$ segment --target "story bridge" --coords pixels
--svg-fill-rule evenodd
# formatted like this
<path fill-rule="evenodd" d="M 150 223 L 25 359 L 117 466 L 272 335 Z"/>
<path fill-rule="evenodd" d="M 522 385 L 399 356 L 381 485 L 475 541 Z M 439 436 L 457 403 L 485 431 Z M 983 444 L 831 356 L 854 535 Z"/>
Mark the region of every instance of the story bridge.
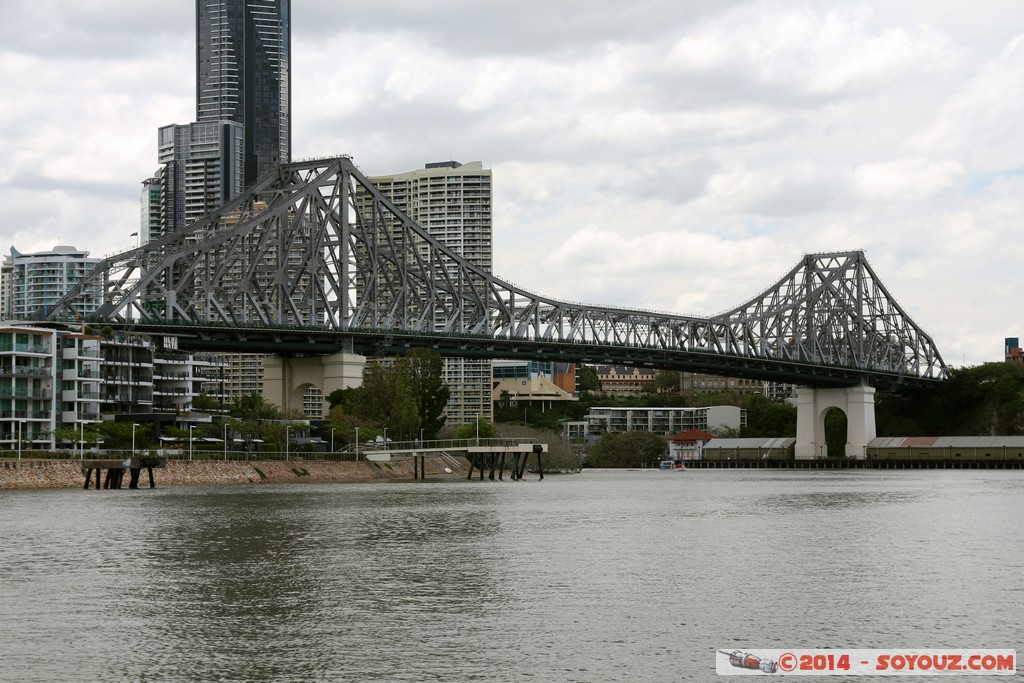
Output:
<path fill-rule="evenodd" d="M 223 207 L 188 227 L 105 259 L 41 319 L 68 322 L 94 322 L 171 339 L 182 349 L 269 353 L 279 360 L 267 367 L 268 398 L 287 409 L 295 384 L 312 377 L 325 393 L 359 381 L 351 356 L 397 354 L 413 347 L 428 347 L 445 356 L 611 363 L 793 383 L 806 388 L 798 393 L 798 457 L 813 457 L 823 440 L 824 411 L 835 406 L 847 412 L 850 437 L 846 453 L 856 456 L 874 434 L 873 389 L 924 388 L 946 378 L 946 367 L 931 338 L 907 315 L 878 279 L 861 250 L 806 255 L 781 279 L 743 305 L 709 318 L 566 302 L 529 292 L 472 264 L 417 225 L 363 175 L 348 156 L 284 164 Z"/>

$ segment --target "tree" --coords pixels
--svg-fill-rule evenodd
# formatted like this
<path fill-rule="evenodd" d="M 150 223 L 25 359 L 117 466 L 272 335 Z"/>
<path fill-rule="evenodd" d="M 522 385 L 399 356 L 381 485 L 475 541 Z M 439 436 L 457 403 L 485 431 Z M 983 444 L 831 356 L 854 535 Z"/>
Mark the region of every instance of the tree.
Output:
<path fill-rule="evenodd" d="M 521 438 L 525 442 L 533 441 L 547 444 L 549 450 L 543 455 L 544 471 L 579 472 L 581 457 L 579 453 L 581 449 L 568 442 L 555 431 L 520 425 L 494 425 L 498 436 L 504 438 Z"/>
<path fill-rule="evenodd" d="M 218 411 L 223 408 L 223 404 L 204 391 L 194 398 L 192 402 L 192 409 L 203 412 L 214 411 Z"/>
<path fill-rule="evenodd" d="M 357 414 L 387 428 L 391 433 L 391 438 L 406 439 L 419 436 L 419 419 L 416 400 L 411 391 L 411 382 L 405 364 L 397 363 L 389 367 L 378 365 L 370 365 L 364 370 L 363 387 L 363 400 L 357 408 Z"/>
<path fill-rule="evenodd" d="M 577 369 L 577 384 L 581 393 L 586 394 L 592 392 L 601 392 L 601 384 L 594 368 L 587 365 L 580 365 Z"/>
<path fill-rule="evenodd" d="M 639 467 L 655 464 L 664 456 L 668 448 L 666 438 L 646 431 L 604 434 L 588 453 L 587 464 L 593 467 Z"/>
<path fill-rule="evenodd" d="M 256 422 L 260 420 L 279 420 L 284 418 L 283 413 L 275 406 L 267 402 L 263 396 L 256 392 L 252 392 L 248 395 L 234 400 L 229 407 L 229 414 L 236 419 Z"/>
<path fill-rule="evenodd" d="M 446 418 L 444 414 L 451 391 L 443 379 L 443 362 L 439 354 L 423 349 L 413 349 L 402 359 L 409 384 L 415 400 L 419 422 L 419 429 L 425 434 L 425 438 L 434 438 L 444 425 Z"/>
<path fill-rule="evenodd" d="M 454 439 L 472 439 L 477 437 L 482 438 L 495 438 L 497 435 L 494 425 L 478 417 L 474 422 L 466 423 L 456 429 Z"/>
<path fill-rule="evenodd" d="M 150 446 L 150 434 L 148 424 L 145 428 L 135 427 L 129 422 L 103 422 L 99 424 L 98 430 L 106 448 L 126 450 L 132 447 L 134 434 L 134 443 L 137 448 L 146 448 Z"/>
<path fill-rule="evenodd" d="M 359 413 L 359 406 L 362 404 L 365 393 L 362 386 L 334 390 L 326 397 L 332 410 L 337 407 L 342 408 L 345 412 L 351 415 L 355 415 Z"/>
<path fill-rule="evenodd" d="M 740 436 L 748 438 L 760 437 L 765 438 L 795 437 L 797 413 L 796 407 L 787 402 L 772 400 L 760 394 L 752 394 L 746 397 L 743 405 L 747 411 L 747 423 L 741 430 Z"/>
<path fill-rule="evenodd" d="M 675 371 L 659 370 L 656 374 L 654 380 L 653 385 L 655 393 L 678 393 L 680 389 L 680 373 Z"/>

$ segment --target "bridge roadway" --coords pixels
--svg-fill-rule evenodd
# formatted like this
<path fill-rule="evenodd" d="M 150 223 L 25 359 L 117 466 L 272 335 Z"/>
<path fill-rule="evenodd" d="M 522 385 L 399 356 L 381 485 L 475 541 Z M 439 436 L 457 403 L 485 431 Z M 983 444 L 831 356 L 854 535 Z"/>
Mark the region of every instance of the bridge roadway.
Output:
<path fill-rule="evenodd" d="M 126 325 L 104 320 L 113 328 L 157 336 L 175 336 L 180 349 L 188 351 L 243 352 L 283 355 L 326 355 L 345 352 L 369 356 L 391 356 L 403 354 L 413 348 L 428 348 L 442 356 L 482 359 L 525 359 L 552 362 L 615 364 L 664 370 L 704 373 L 821 388 L 845 388 L 866 382 L 880 389 L 934 388 L 938 378 L 899 374 L 862 367 L 823 365 L 819 362 L 736 355 L 714 350 L 661 349 L 628 344 L 616 345 L 578 341 L 557 341 L 525 338 L 503 338 L 481 335 L 436 333 L 417 331 L 362 329 L 336 330 L 324 327 L 272 325 L 238 326 L 215 323 L 136 321 Z"/>

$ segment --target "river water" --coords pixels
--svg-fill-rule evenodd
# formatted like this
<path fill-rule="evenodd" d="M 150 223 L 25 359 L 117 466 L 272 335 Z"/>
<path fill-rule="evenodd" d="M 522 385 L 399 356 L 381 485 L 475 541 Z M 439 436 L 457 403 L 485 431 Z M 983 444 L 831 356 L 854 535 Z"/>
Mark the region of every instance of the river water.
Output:
<path fill-rule="evenodd" d="M 0 682 L 176 681 L 312 682 L 317 681 L 715 681 L 715 649 L 792 648 L 1021 648 L 1024 625 L 1024 473 L 1017 471 L 596 471 L 515 482 L 447 481 L 104 490 L 0 491 Z"/>

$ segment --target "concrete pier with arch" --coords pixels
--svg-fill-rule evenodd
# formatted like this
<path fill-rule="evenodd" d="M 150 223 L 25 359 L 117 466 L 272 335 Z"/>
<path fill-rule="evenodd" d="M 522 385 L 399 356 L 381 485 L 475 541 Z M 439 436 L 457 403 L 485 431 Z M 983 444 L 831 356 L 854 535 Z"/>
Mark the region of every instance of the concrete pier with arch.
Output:
<path fill-rule="evenodd" d="M 825 416 L 829 410 L 835 408 L 844 412 L 847 418 L 847 440 L 844 453 L 847 457 L 862 459 L 866 458 L 867 445 L 877 436 L 874 407 L 875 403 L 875 388 L 862 383 L 857 386 L 846 388 L 822 388 L 798 387 L 796 392 L 797 414 L 797 435 L 794 454 L 796 460 L 805 460 L 823 458 L 828 455 L 825 434 Z"/>
<path fill-rule="evenodd" d="M 268 403 L 278 406 L 286 415 L 303 410 L 303 395 L 310 386 L 318 386 L 325 398 L 335 390 L 361 386 L 365 356 L 349 353 L 337 353 L 323 356 L 268 355 L 264 359 L 264 397 Z"/>

